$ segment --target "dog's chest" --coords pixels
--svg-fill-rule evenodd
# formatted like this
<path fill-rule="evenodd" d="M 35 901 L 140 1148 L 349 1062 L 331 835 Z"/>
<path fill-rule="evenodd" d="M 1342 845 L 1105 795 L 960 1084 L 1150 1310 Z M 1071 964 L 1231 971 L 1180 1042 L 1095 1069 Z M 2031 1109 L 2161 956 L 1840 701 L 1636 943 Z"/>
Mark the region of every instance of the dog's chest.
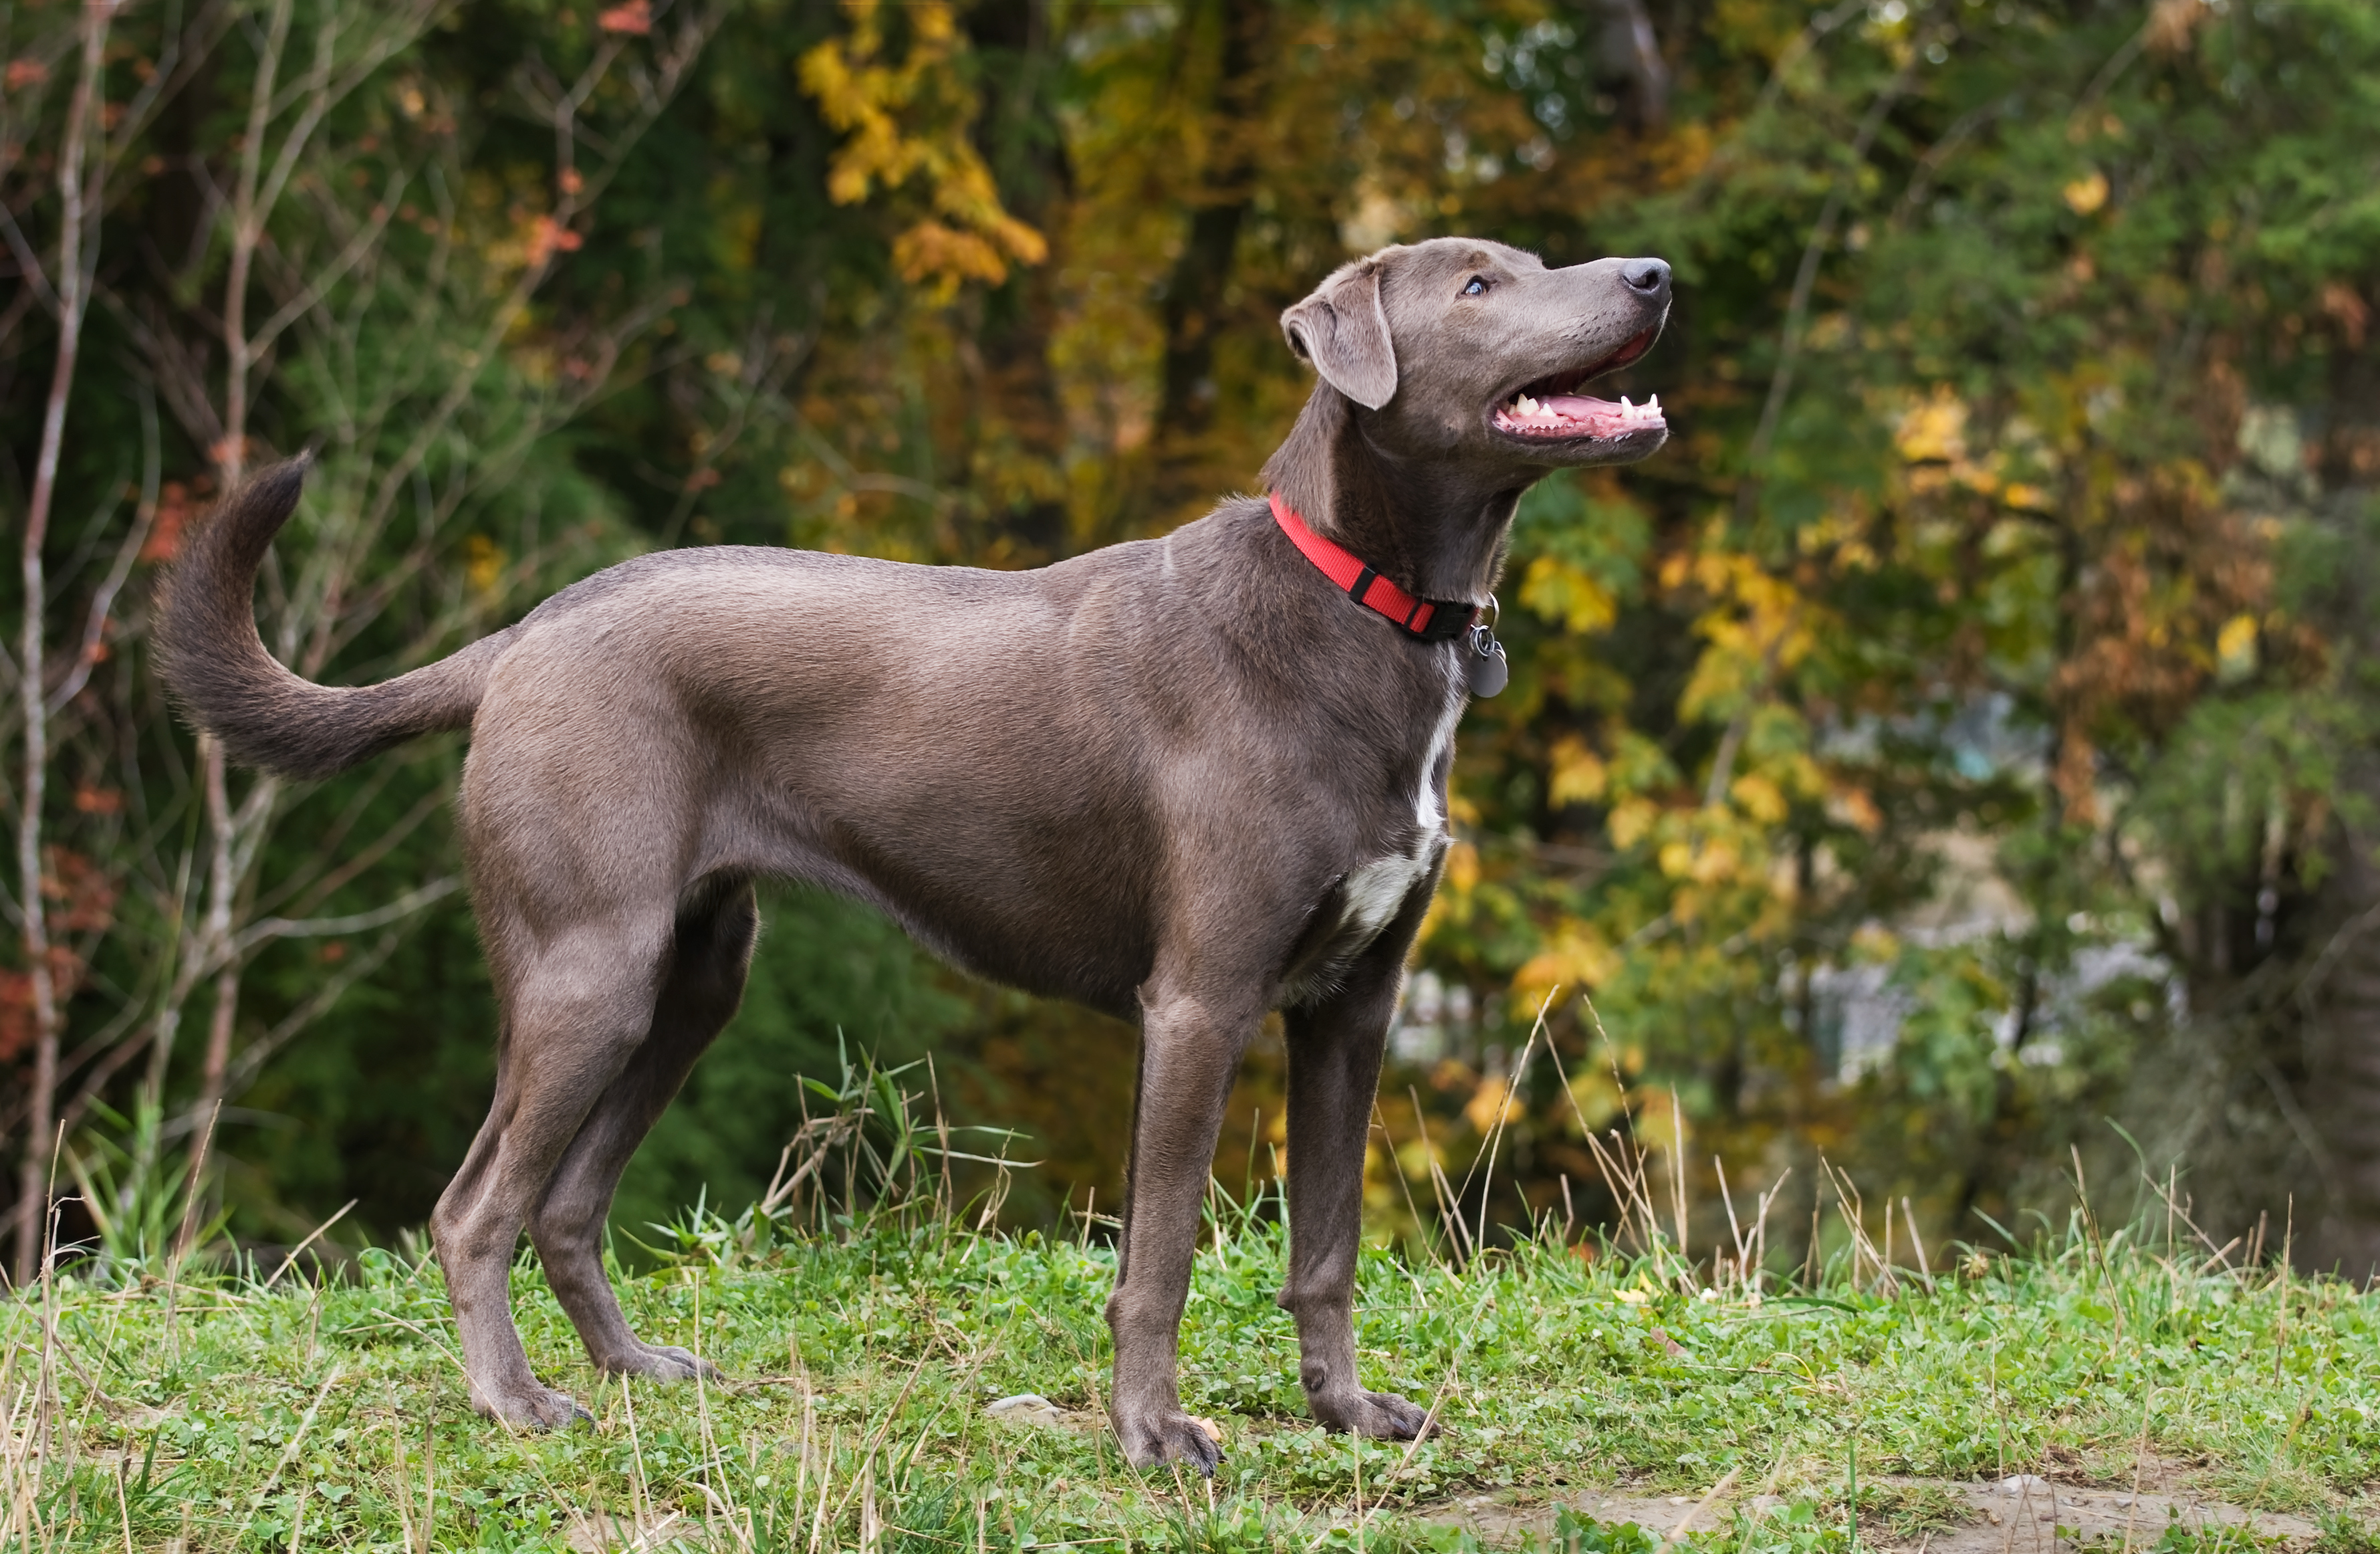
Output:
<path fill-rule="evenodd" d="M 1443 712 L 1423 754 L 1407 811 L 1388 816 L 1372 843 L 1378 848 L 1339 878 L 1322 900 L 1284 990 L 1284 1002 L 1294 1003 L 1323 995 L 1338 986 L 1348 965 L 1378 940 L 1436 868 L 1449 841 L 1439 796 L 1463 700 L 1458 696 Z"/>

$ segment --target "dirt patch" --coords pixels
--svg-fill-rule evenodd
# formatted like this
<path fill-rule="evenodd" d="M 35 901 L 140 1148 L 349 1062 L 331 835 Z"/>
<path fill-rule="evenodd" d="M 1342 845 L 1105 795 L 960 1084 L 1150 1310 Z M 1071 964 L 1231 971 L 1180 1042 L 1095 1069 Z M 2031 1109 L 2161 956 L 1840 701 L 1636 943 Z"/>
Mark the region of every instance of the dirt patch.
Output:
<path fill-rule="evenodd" d="M 1863 1519 L 1862 1543 L 1900 1554 L 2071 1554 L 2083 1546 L 2143 1549 L 2156 1543 L 2175 1518 L 2196 1534 L 2225 1526 L 2247 1526 L 2258 1536 L 2297 1550 L 2313 1542 L 2320 1529 L 2301 1517 L 2244 1510 L 2176 1485 L 2133 1494 L 2129 1488 L 2069 1486 L 2029 1475 L 1982 1484 L 1898 1476 L 1876 1480 L 1881 1518 Z M 1658 1536 L 1724 1527 L 1739 1508 L 1758 1513 L 1781 1508 L 1779 1497 L 1731 1494 L 1705 1503 L 1702 1495 L 1650 1495 L 1624 1488 L 1567 1492 L 1553 1500 L 1524 1505 L 1491 1495 L 1462 1499 L 1443 1508 L 1430 1519 L 1463 1526 L 1491 1547 L 1514 1544 L 1525 1532 L 1547 1537 L 1561 1507 L 1606 1523 L 1634 1523 Z"/>

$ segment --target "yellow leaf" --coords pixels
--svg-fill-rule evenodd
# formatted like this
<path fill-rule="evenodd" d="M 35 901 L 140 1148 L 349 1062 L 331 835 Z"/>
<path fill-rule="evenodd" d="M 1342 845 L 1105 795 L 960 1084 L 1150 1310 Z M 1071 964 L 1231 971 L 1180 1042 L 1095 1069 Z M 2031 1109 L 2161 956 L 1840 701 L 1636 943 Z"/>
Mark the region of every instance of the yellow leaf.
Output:
<path fill-rule="evenodd" d="M 1624 1098 L 1608 1065 L 1598 1059 L 1584 1065 L 1567 1083 L 1576 1111 L 1570 1122 L 1570 1126 L 1576 1127 L 1583 1122 L 1587 1130 L 1598 1130 L 1623 1110 Z"/>
<path fill-rule="evenodd" d="M 905 56 L 897 62 L 885 55 L 879 0 L 844 0 L 852 29 L 846 37 L 831 38 L 803 54 L 795 71 L 802 89 L 817 101 L 822 119 L 845 137 L 830 160 L 827 191 L 837 204 L 857 203 L 877 189 L 895 192 L 921 176 L 933 216 L 914 220 L 893 241 L 893 262 L 903 278 L 945 301 L 964 280 L 995 284 L 1005 278 L 1009 262 L 1039 263 L 1048 254 L 1042 235 L 1007 213 L 971 134 L 980 103 L 959 59 L 956 24 L 949 0 L 919 0 L 902 8 L 909 39 Z"/>
<path fill-rule="evenodd" d="M 1702 844 L 1694 854 L 1689 871 L 1697 883 L 1709 884 L 1726 881 L 1734 876 L 1742 858 L 1737 848 L 1726 842 L 1711 841 Z"/>
<path fill-rule="evenodd" d="M 1500 1077 L 1488 1076 L 1482 1079 L 1477 1089 L 1464 1108 L 1464 1115 L 1476 1132 L 1485 1135 L 1500 1120 L 1509 1124 L 1522 1114 L 1522 1107 L 1512 1098 L 1510 1085 Z"/>
<path fill-rule="evenodd" d="M 1572 633 L 1585 634 L 1607 629 L 1616 620 L 1616 600 L 1597 579 L 1580 568 L 1551 555 L 1539 555 L 1529 564 L 1520 594 L 1521 601 L 1540 615 L 1561 622 Z"/>
<path fill-rule="evenodd" d="M 2087 176 L 2066 184 L 2061 191 L 2065 203 L 2078 215 L 2090 215 L 2106 205 L 2109 193 L 2109 183 L 2103 173 L 2095 170 Z"/>
<path fill-rule="evenodd" d="M 1556 989 L 1573 990 L 1598 987 L 1620 970 L 1622 958 L 1592 925 L 1569 919 L 1550 936 L 1545 947 L 1516 972 L 1512 986 L 1513 1007 L 1524 1017 L 1531 1016 Z"/>
<path fill-rule="evenodd" d="M 1557 740 L 1551 750 L 1551 771 L 1548 786 L 1548 801 L 1556 806 L 1575 803 L 1591 803 L 1602 799 L 1609 786 L 1609 772 L 1605 764 L 1579 735 L 1568 735 Z"/>
<path fill-rule="evenodd" d="M 2253 672 L 2257 662 L 2258 628 L 2255 617 L 2242 613 L 2225 622 L 2218 634 L 2216 644 L 2219 671 L 2227 678 L 2239 678 Z"/>
<path fill-rule="evenodd" d="M 1851 941 L 1851 947 L 1856 958 L 1872 963 L 1888 963 L 1897 959 L 1900 952 L 1900 941 L 1895 934 L 1879 925 L 1868 924 L 1855 930 Z"/>
<path fill-rule="evenodd" d="M 1399 1168 L 1413 1182 L 1427 1182 L 1433 1163 L 1443 1165 L 1443 1151 L 1417 1137 L 1398 1147 L 1395 1156 Z"/>
<path fill-rule="evenodd" d="M 1765 824 L 1774 824 L 1785 819 L 1788 808 L 1786 798 L 1775 783 L 1766 776 L 1755 773 L 1747 773 L 1735 779 L 1729 790 L 1736 804 L 1750 817 Z"/>
<path fill-rule="evenodd" d="M 1964 457 L 1963 430 L 1970 412 L 1949 385 L 1937 385 L 1931 398 L 1903 413 L 1896 431 L 1896 443 L 1902 456 L 1910 462 L 1949 462 Z"/>
<path fill-rule="evenodd" d="M 974 233 L 954 230 L 935 220 L 921 221 L 895 238 L 892 250 L 894 267 L 905 280 L 916 285 L 946 278 L 980 280 L 994 285 L 1005 278 L 1006 267 L 1000 253 L 987 239 Z"/>
<path fill-rule="evenodd" d="M 466 540 L 466 575 L 472 588 L 483 593 L 492 590 L 500 579 L 506 559 L 504 552 L 483 535 L 474 534 Z"/>
<path fill-rule="evenodd" d="M 1645 799 L 1630 798 L 1614 807 L 1608 822 L 1607 829 L 1615 845 L 1623 849 L 1632 847 L 1651 831 L 1659 814 L 1655 805 Z"/>

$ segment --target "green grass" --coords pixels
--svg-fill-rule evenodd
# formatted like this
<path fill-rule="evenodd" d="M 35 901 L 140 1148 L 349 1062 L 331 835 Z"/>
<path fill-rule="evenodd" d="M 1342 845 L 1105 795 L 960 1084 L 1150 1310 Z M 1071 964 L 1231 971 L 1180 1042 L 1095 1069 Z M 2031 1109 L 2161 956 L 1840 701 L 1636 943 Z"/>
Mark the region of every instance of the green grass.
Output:
<path fill-rule="evenodd" d="M 1682 1292 L 1677 1263 L 1530 1244 L 1462 1268 L 1370 1250 L 1362 1260 L 1358 1336 L 1370 1383 L 1438 1402 L 1446 1434 L 1416 1448 L 1323 1435 L 1304 1414 L 1291 1318 L 1274 1305 L 1284 1241 L 1274 1217 L 1225 1208 L 1198 1260 L 1184 1335 L 1184 1403 L 1222 1425 L 1228 1458 L 1213 1486 L 1127 1468 L 1098 1422 L 1109 1347 L 1100 1310 L 1113 1270 L 1107 1248 L 887 1214 L 832 1237 L 738 1238 L 713 1219 L 689 1226 L 678 1262 L 623 1284 L 632 1320 L 647 1338 L 695 1347 L 723 1368 L 723 1381 L 663 1390 L 596 1378 L 529 1259 L 516 1276 L 516 1305 L 533 1362 L 594 1412 L 595 1425 L 546 1436 L 515 1435 L 470 1414 L 435 1264 L 371 1251 L 352 1281 L 317 1288 L 223 1274 L 56 1283 L 0 1305 L 0 1549 L 564 1548 L 574 1515 L 619 1517 L 623 1545 L 675 1513 L 648 1547 L 795 1548 L 982 1548 L 1062 1544 L 1201 1548 L 1458 1548 L 1463 1536 L 1427 1517 L 1451 1497 L 1499 1491 L 1525 1501 L 1613 1484 L 1697 1495 L 1726 1475 L 1780 1502 L 1694 1537 L 1702 1549 L 1842 1554 L 1852 1446 L 1860 1475 L 1977 1479 L 2022 1471 L 2120 1484 L 2145 1460 L 2249 1508 L 2327 1517 L 2333 1548 L 2370 1548 L 2360 1494 L 2380 1470 L 2380 1298 L 2265 1270 L 2240 1274 L 2076 1232 L 2022 1258 L 1972 1259 L 1930 1292 L 1906 1274 L 1893 1294 L 1830 1280 L 1760 1302 Z M 1863 1493 L 1864 1540 L 1953 1517 L 1949 1497 L 1879 1487 Z M 1081 1416 L 1073 1429 L 987 1419 L 990 1399 L 1036 1391 Z M 1558 1546 L 1650 1554 L 1657 1540 L 1567 1518 Z"/>

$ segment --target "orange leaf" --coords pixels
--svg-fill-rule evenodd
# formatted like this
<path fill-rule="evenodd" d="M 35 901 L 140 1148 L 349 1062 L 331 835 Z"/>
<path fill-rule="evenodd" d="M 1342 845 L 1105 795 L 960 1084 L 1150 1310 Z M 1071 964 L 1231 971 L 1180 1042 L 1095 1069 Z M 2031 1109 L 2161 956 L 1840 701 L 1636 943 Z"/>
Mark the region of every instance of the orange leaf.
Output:
<path fill-rule="evenodd" d="M 74 795 L 74 806 L 79 813 L 111 815 L 119 813 L 124 809 L 125 797 L 121 791 L 82 785 L 77 789 Z"/>
<path fill-rule="evenodd" d="M 652 26 L 650 0 L 627 0 L 627 2 L 598 13 L 597 27 L 602 31 L 642 36 L 650 34 Z"/>
<path fill-rule="evenodd" d="M 181 481 L 168 481 L 164 484 L 151 530 L 141 549 L 140 560 L 153 562 L 171 561 L 178 552 L 183 528 L 193 511 L 189 491 Z"/>

